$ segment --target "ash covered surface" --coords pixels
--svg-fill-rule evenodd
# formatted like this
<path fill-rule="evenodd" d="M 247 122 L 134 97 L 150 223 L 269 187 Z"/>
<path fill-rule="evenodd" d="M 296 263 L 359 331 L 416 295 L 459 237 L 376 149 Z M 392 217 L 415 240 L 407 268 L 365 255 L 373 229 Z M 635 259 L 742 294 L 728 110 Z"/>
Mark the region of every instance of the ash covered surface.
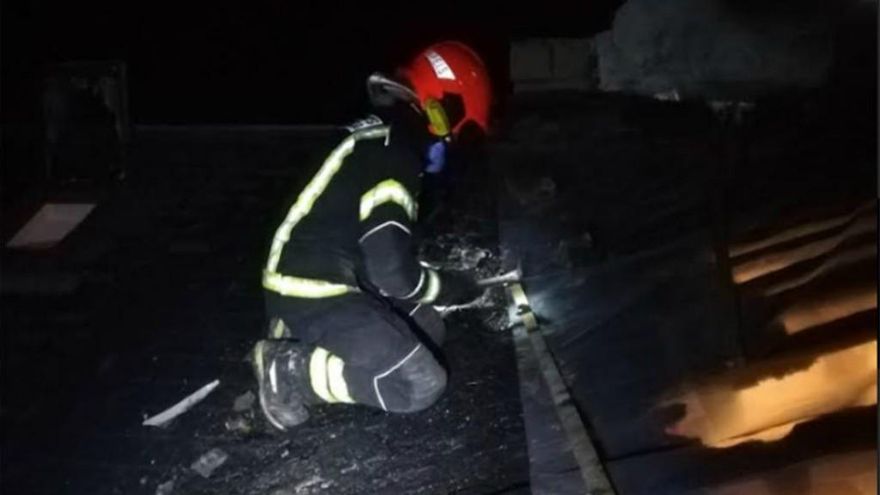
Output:
<path fill-rule="evenodd" d="M 276 215 L 296 186 L 296 164 L 326 140 L 320 136 L 222 135 L 181 135 L 156 131 L 139 136 L 128 182 L 102 199 L 92 218 L 52 253 L 57 261 L 43 267 L 42 276 L 51 282 L 53 274 L 78 273 L 79 290 L 57 297 L 4 294 L 4 336 L 10 358 L 3 361 L 3 491 L 11 493 L 239 494 L 384 493 L 528 493 L 528 463 L 514 351 L 506 326 L 503 290 L 494 288 L 479 306 L 449 313 L 445 359 L 451 374 L 448 390 L 436 405 L 416 415 L 393 415 L 360 406 L 317 407 L 308 423 L 285 435 L 271 433 L 252 397 L 254 382 L 244 355 L 263 333 L 263 305 L 258 276 Z M 485 193 L 485 177 L 467 177 L 467 184 L 456 189 L 466 200 L 444 208 L 431 225 L 436 241 L 423 247 L 431 263 L 491 276 L 499 272 L 494 199 Z M 207 398 L 163 428 L 141 426 L 143 419 L 158 413 L 217 378 L 221 384 Z M 28 275 L 34 259 L 4 252 L 4 268 Z"/>
<path fill-rule="evenodd" d="M 527 480 L 513 466 L 525 467 L 525 449 L 518 403 L 503 398 L 518 396 L 517 383 L 507 375 L 517 369 L 506 334 L 489 334 L 475 315 L 456 314 L 449 318 L 450 338 L 446 349 L 447 363 L 451 371 L 448 391 L 436 405 L 423 413 L 404 416 L 361 407 L 324 406 L 313 410 L 312 420 L 286 435 L 271 434 L 261 417 L 257 403 L 243 412 L 234 412 L 235 393 L 252 388 L 252 378 L 244 364 L 226 373 L 224 386 L 204 409 L 193 411 L 166 430 L 154 433 L 167 450 L 157 449 L 155 458 L 168 467 L 149 478 L 156 485 L 173 480 L 176 493 L 251 493 L 255 494 L 360 493 L 489 493 L 504 487 L 527 486 Z M 206 479 L 190 466 L 201 453 L 220 448 L 229 458 Z"/>

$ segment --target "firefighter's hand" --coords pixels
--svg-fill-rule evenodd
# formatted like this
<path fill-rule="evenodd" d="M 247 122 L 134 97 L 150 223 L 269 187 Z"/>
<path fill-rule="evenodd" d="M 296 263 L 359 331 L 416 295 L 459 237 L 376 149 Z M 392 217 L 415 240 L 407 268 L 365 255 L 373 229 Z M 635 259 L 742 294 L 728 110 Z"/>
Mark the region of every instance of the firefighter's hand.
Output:
<path fill-rule="evenodd" d="M 482 295 L 483 289 L 477 285 L 473 278 L 469 276 L 466 272 L 456 271 L 445 271 L 439 273 L 441 284 L 440 292 L 437 298 L 433 303 L 434 306 L 440 306 L 444 307 L 448 306 L 465 304 L 473 301 Z"/>

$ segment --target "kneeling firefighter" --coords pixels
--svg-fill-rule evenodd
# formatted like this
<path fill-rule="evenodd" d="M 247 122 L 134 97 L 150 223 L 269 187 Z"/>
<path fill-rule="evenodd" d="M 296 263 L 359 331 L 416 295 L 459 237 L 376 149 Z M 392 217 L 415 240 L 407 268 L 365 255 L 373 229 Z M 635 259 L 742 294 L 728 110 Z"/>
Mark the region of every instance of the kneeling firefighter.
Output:
<path fill-rule="evenodd" d="M 347 133 L 310 178 L 275 233 L 261 280 L 267 296 L 269 336 L 254 346 L 253 363 L 259 385 L 259 402 L 268 421 L 281 431 L 308 420 L 308 405 L 323 403 L 357 403 L 401 413 L 419 411 L 433 404 L 444 391 L 448 375 L 435 356 L 445 336 L 445 325 L 433 305 L 458 304 L 480 295 L 475 283 L 457 272 L 439 273 L 416 260 L 412 237 L 423 173 L 437 173 L 444 168 L 446 150 L 472 129 L 487 132 L 491 91 L 485 65 L 474 51 L 459 42 L 441 42 L 427 48 L 392 79 L 375 73 L 368 79 L 368 90 L 375 114 L 346 128 Z"/>

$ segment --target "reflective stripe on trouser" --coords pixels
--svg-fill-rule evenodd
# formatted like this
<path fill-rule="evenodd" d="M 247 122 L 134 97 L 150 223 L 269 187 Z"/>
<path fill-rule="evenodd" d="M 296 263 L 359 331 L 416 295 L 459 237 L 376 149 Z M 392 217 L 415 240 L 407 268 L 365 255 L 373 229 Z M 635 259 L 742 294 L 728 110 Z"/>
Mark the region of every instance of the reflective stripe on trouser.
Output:
<path fill-rule="evenodd" d="M 425 332 L 411 326 L 412 321 L 404 311 L 391 308 L 365 293 L 350 293 L 331 299 L 309 300 L 278 297 L 274 309 L 279 312 L 278 316 L 289 322 L 294 338 L 317 346 L 319 350 L 312 354 L 309 365 L 311 386 L 317 395 L 327 402 L 338 402 L 345 398 L 342 385 L 349 398 L 355 402 L 394 412 L 409 412 L 424 409 L 436 401 L 446 388 L 446 372 L 431 352 L 432 346 L 423 344 Z"/>
<path fill-rule="evenodd" d="M 342 359 L 329 353 L 325 348 L 317 347 L 311 355 L 309 363 L 309 376 L 312 389 L 324 402 L 333 403 L 340 402 L 349 403 L 354 402 L 349 393 L 348 388 L 343 374 L 345 365 Z"/>

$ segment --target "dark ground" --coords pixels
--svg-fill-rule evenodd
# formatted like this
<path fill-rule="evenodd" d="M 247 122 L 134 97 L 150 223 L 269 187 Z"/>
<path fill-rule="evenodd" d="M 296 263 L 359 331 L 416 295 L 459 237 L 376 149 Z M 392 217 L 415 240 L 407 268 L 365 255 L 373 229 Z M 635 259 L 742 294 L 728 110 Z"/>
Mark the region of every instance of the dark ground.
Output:
<path fill-rule="evenodd" d="M 492 331 L 498 319 L 490 310 L 472 310 L 450 316 L 446 354 L 451 374 L 449 390 L 437 405 L 422 413 L 398 417 L 362 407 L 325 407 L 290 435 L 271 435 L 253 408 L 239 413 L 232 410 L 235 398 L 254 388 L 249 368 L 242 358 L 263 332 L 263 307 L 259 276 L 268 239 L 298 177 L 297 163 L 327 139 L 319 135 L 198 134 L 142 131 L 136 140 L 126 182 L 100 196 L 98 209 L 66 241 L 49 251 L 30 254 L 4 252 L 3 313 L 2 492 L 12 493 L 156 493 L 162 483 L 173 482 L 173 493 L 463 493 L 516 493 L 528 491 L 528 462 L 520 408 L 516 362 L 509 334 Z M 452 238 L 466 228 L 468 243 L 497 251 L 494 218 L 469 214 L 494 210 L 483 177 L 463 184 L 465 210 L 439 215 Z M 204 401 L 164 429 L 141 426 L 142 419 L 161 411 L 216 378 L 222 385 Z M 201 455 L 220 447 L 229 459 L 205 480 L 189 468 Z M 431 249 L 432 255 L 450 254 L 448 243 Z M 228 431 L 226 423 L 237 419 L 244 430 Z"/>
<path fill-rule="evenodd" d="M 192 134 L 183 138 L 153 133 L 138 139 L 128 182 L 104 198 L 92 217 L 62 246 L 44 255 L 4 255 L 3 301 L 3 483 L 10 492 L 57 493 L 62 479 L 69 493 L 151 493 L 170 479 L 181 493 L 312 493 L 512 493 L 528 489 L 528 470 L 514 354 L 508 335 L 469 331 L 498 315 L 478 312 L 455 316 L 460 332 L 451 331 L 448 353 L 453 376 L 450 391 L 437 407 L 417 416 L 393 417 L 363 409 L 330 409 L 289 438 L 225 432 L 233 401 L 250 386 L 243 355 L 262 329 L 262 303 L 257 280 L 267 241 L 297 170 L 290 168 L 320 136 L 251 138 Z M 856 409 L 798 427 L 786 441 L 714 450 L 663 432 L 682 412 L 656 409 L 657 400 L 682 381 L 749 363 L 755 343 L 769 337 L 741 302 L 740 289 L 730 285 L 729 261 L 719 254 L 734 240 L 873 199 L 876 191 L 876 114 L 852 114 L 859 105 L 816 97 L 810 106 L 797 99 L 765 101 L 743 126 L 724 126 L 700 104 L 671 105 L 635 98 L 555 95 L 548 100 L 519 101 L 491 159 L 504 190 L 498 220 L 484 176 L 463 182 L 453 202 L 469 214 L 446 213 L 460 242 L 494 249 L 495 243 L 524 262 L 525 286 L 565 380 L 621 495 L 698 493 L 746 474 L 779 468 L 814 456 L 876 448 L 876 407 Z M 167 430 L 148 429 L 139 423 L 215 378 L 223 380 L 220 389 Z M 200 455 L 219 446 L 230 458 L 206 481 L 187 469 Z M 453 246 L 445 242 L 428 250 L 435 259 Z"/>

